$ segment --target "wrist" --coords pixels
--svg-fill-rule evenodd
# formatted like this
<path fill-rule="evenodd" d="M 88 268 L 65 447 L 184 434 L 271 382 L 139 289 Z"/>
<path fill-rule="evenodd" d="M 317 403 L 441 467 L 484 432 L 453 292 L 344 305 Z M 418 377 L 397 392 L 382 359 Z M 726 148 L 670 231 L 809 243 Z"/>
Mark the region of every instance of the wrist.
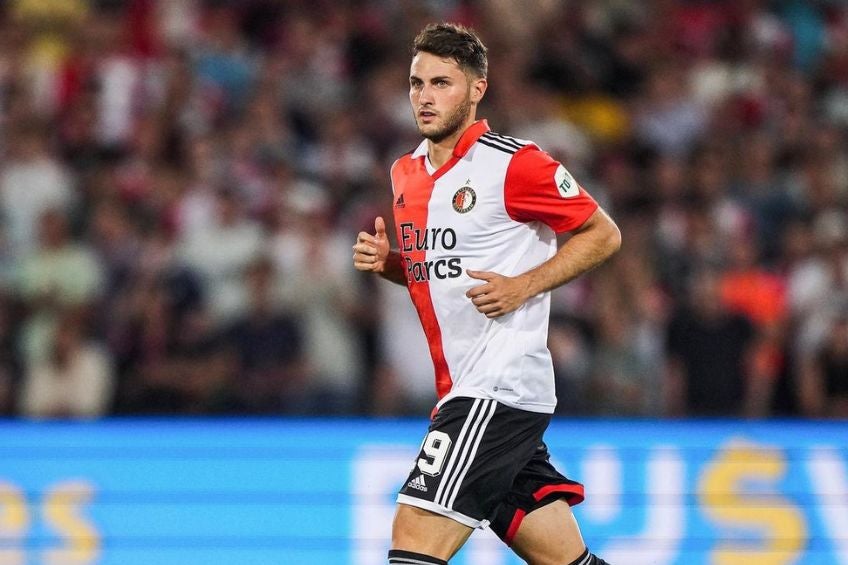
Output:
<path fill-rule="evenodd" d="M 391 274 L 398 271 L 401 271 L 402 261 L 400 253 L 394 250 L 390 250 L 382 263 L 382 267 L 381 274 Z"/>
<path fill-rule="evenodd" d="M 389 271 L 401 264 L 401 257 L 398 251 L 390 249 L 387 253 L 385 260 L 383 263 L 383 268 L 384 272 Z"/>
<path fill-rule="evenodd" d="M 404 285 L 407 283 L 405 270 L 403 264 L 403 260 L 401 254 L 397 251 L 391 249 L 382 264 L 381 270 L 374 270 L 383 278 L 395 283 Z"/>
<path fill-rule="evenodd" d="M 519 288 L 521 291 L 524 301 L 527 301 L 539 293 L 536 289 L 536 279 L 531 271 L 518 276 L 516 279 L 519 283 Z"/>

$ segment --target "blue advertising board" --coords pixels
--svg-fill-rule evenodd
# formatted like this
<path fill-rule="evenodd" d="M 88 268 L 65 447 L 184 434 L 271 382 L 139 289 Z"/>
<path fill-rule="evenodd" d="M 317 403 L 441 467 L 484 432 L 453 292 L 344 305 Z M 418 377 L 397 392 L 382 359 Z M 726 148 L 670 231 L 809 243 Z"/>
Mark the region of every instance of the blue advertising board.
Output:
<path fill-rule="evenodd" d="M 232 420 L 117 420 L 86 423 L 0 422 L 0 564 L 150 565 L 322 564 L 380 565 L 385 562 L 395 492 L 406 477 L 426 428 L 425 421 L 307 420 Z M 558 467 L 586 485 L 587 500 L 574 509 L 591 549 L 615 565 L 792 564 L 848 565 L 848 424 L 839 422 L 686 422 L 555 420 L 545 436 Z M 459 565 L 511 565 L 519 563 L 489 531 L 479 531 L 451 563 Z"/>

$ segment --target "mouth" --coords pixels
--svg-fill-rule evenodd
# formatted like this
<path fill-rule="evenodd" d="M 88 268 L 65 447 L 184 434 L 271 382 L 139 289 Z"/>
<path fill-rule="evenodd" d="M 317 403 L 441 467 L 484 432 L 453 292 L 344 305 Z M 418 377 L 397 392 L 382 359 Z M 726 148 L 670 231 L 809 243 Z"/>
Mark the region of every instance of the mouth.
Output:
<path fill-rule="evenodd" d="M 434 111 L 428 110 L 419 110 L 418 115 L 419 119 L 423 122 L 429 122 L 435 119 L 437 115 Z"/>

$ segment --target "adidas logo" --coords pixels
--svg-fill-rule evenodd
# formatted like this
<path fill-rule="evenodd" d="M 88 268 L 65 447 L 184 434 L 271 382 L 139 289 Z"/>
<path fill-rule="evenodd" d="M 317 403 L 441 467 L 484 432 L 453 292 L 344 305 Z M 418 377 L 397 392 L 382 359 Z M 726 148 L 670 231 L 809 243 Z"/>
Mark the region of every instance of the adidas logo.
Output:
<path fill-rule="evenodd" d="M 428 488 L 425 483 L 423 475 L 418 475 L 415 479 L 411 480 L 407 485 L 409 487 L 423 492 L 427 492 Z"/>
<path fill-rule="evenodd" d="M 401 194 L 395 203 L 394 207 L 397 208 L 403 208 L 405 207 L 404 196 L 405 195 Z"/>

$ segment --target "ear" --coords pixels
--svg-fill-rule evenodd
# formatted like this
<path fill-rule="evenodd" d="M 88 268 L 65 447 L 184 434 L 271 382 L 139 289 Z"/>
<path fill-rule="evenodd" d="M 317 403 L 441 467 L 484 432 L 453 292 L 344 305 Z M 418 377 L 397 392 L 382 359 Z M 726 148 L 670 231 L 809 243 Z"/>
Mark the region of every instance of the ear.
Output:
<path fill-rule="evenodd" d="M 488 84 L 486 77 L 475 77 L 470 80 L 470 96 L 472 103 L 479 103 L 482 99 L 486 91 Z"/>

